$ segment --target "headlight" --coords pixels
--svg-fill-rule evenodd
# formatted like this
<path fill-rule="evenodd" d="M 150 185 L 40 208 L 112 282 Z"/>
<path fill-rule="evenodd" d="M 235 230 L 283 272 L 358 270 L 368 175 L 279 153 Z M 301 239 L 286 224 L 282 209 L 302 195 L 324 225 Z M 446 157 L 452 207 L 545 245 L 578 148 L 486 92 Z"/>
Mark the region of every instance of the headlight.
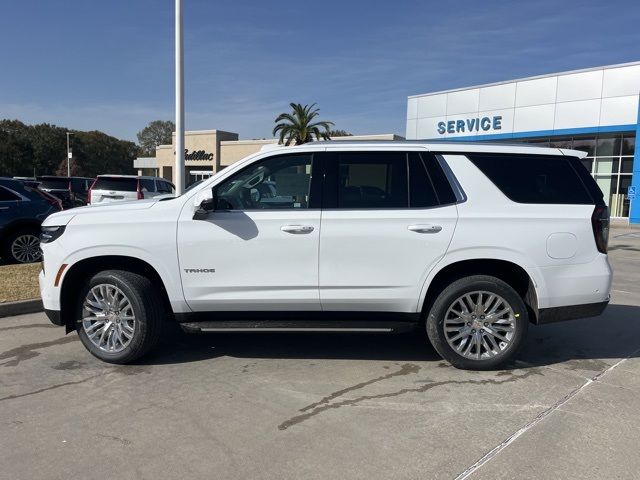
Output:
<path fill-rule="evenodd" d="M 65 226 L 45 226 L 47 227 L 42 227 L 41 231 L 40 240 L 41 243 L 49 243 L 54 241 L 58 238 L 63 234 L 65 230 Z"/>

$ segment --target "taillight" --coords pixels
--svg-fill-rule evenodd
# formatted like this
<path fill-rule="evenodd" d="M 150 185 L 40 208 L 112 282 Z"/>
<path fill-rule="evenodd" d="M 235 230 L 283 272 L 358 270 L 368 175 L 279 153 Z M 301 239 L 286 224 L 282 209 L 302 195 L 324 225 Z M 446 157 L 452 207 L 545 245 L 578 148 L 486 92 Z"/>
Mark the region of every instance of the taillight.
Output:
<path fill-rule="evenodd" d="M 140 179 L 138 179 L 137 182 L 137 199 L 140 200 L 144 198 L 142 191 L 141 193 Z"/>
<path fill-rule="evenodd" d="M 608 207 L 602 205 L 600 206 L 596 206 L 592 215 L 591 220 L 595 241 L 598 251 L 605 254 L 607 253 L 610 221 Z"/>

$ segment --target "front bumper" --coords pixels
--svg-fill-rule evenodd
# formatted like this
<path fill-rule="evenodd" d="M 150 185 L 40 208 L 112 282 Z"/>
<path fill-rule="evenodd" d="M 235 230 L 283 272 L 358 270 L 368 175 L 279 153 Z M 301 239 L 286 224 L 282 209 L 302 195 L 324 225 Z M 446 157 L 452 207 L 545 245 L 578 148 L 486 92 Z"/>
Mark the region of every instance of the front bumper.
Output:
<path fill-rule="evenodd" d="M 608 298 L 606 301 L 602 302 L 577 305 L 564 306 L 560 307 L 544 308 L 539 310 L 536 323 L 537 325 L 552 323 L 569 320 L 598 316 L 603 313 L 609 302 Z"/>
<path fill-rule="evenodd" d="M 65 324 L 62 319 L 61 316 L 61 312 L 57 310 L 53 310 L 45 309 L 44 311 L 47 316 L 51 322 L 55 325 L 60 326 L 64 326 Z"/>

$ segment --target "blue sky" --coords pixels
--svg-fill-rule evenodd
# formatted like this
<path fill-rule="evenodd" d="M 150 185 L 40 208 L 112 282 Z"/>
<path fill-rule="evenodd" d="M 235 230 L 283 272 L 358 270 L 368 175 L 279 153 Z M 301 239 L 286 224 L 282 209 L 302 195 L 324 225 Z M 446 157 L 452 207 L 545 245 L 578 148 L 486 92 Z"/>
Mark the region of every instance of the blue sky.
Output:
<path fill-rule="evenodd" d="M 322 117 L 353 133 L 404 133 L 407 95 L 560 71 L 640 60 L 640 3 L 636 1 L 454 1 L 348 1 L 297 2 L 184 0 L 186 109 L 187 129 L 223 129 L 239 133 L 241 138 L 271 137 L 274 116 L 288 109 L 288 102 L 318 103 Z M 174 118 L 173 68 L 173 0 L 2 0 L 0 19 L 0 118 L 16 118 L 29 123 L 47 122 L 84 130 L 98 129 L 121 138 L 135 139 L 135 134 L 151 120 Z"/>

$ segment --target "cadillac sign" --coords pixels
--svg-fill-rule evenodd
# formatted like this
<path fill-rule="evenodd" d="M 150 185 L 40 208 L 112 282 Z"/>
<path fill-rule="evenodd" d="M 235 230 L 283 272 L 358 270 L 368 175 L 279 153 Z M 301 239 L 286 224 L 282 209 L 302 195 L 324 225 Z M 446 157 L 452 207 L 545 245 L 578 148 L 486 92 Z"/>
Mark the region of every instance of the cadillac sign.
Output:
<path fill-rule="evenodd" d="M 199 160 L 204 161 L 213 160 L 215 154 L 211 153 L 207 153 L 205 150 L 192 151 L 190 154 L 188 149 L 185 149 L 185 160 Z"/>

